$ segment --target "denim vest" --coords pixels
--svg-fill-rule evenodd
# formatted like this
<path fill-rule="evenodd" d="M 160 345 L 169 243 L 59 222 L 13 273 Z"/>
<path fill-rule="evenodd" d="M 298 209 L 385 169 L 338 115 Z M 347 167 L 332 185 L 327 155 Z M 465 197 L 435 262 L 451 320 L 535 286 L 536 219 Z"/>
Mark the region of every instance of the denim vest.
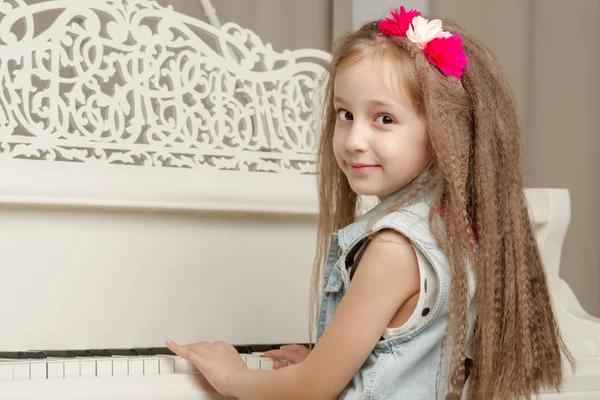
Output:
<path fill-rule="evenodd" d="M 323 276 L 324 288 L 321 301 L 317 333 L 317 340 L 319 340 L 341 301 L 350 283 L 350 279 L 345 260 L 367 236 L 382 229 L 395 229 L 411 241 L 416 251 L 421 253 L 432 265 L 438 278 L 437 301 L 423 324 L 408 334 L 379 341 L 362 366 L 338 397 L 338 400 L 421 400 L 444 399 L 446 395 L 442 390 L 442 373 L 438 374 L 441 358 L 441 349 L 449 312 L 450 278 L 449 262 L 434 238 L 428 222 L 430 207 L 429 198 L 425 195 L 419 196 L 392 212 L 373 220 L 370 231 L 367 224 L 370 218 L 382 208 L 386 207 L 399 197 L 400 191 L 391 195 L 355 222 L 333 234 Z M 475 288 L 474 275 L 472 269 L 468 267 L 470 298 L 473 299 Z M 468 341 L 470 340 L 475 315 L 474 306 L 469 309 Z"/>

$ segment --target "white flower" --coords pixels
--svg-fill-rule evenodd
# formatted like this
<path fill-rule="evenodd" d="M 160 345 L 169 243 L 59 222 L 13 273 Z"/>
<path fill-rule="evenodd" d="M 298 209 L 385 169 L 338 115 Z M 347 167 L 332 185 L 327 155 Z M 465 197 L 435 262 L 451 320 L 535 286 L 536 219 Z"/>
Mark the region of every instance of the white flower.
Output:
<path fill-rule="evenodd" d="M 416 16 L 413 20 L 406 33 L 408 39 L 417 44 L 419 48 L 423 49 L 428 42 L 436 38 L 442 37 L 446 38 L 452 36 L 450 33 L 442 30 L 442 21 L 439 19 L 435 19 L 430 21 L 420 16 Z"/>

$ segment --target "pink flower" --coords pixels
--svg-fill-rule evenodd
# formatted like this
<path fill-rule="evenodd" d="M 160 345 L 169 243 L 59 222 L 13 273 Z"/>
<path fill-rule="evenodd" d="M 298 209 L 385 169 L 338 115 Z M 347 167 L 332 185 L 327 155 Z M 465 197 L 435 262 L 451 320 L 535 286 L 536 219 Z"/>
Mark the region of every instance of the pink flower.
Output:
<path fill-rule="evenodd" d="M 395 36 L 406 37 L 406 32 L 409 28 L 414 17 L 421 15 L 420 13 L 414 9 L 408 12 L 401 5 L 400 12 L 392 11 L 391 14 L 393 18 L 392 19 L 388 18 L 380 21 L 378 25 L 379 31 L 383 34 L 390 36 Z"/>
<path fill-rule="evenodd" d="M 439 37 L 429 41 L 423 51 L 430 62 L 435 65 L 446 75 L 452 75 L 460 79 L 464 70 L 468 63 L 468 59 L 465 54 L 462 45 L 462 38 L 459 36 L 453 36 L 449 37 Z"/>

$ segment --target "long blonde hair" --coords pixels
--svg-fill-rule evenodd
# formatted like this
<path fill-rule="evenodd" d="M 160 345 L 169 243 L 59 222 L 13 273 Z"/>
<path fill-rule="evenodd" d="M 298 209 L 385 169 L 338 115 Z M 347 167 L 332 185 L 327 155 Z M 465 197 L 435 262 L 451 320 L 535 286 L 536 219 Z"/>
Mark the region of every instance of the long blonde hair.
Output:
<path fill-rule="evenodd" d="M 430 218 L 432 228 L 451 265 L 451 299 L 449 321 L 444 342 L 447 371 L 443 371 L 445 385 L 462 386 L 465 380 L 464 349 L 467 331 L 468 291 L 465 257 L 473 261 L 477 285 L 478 313 L 473 341 L 475 352 L 468 393 L 469 399 L 526 398 L 546 387 L 559 388 L 563 379 L 561 352 L 573 362 L 561 337 L 552 309 L 546 279 L 524 195 L 521 149 L 521 132 L 512 93 L 497 61 L 487 48 L 455 25 L 444 22 L 444 29 L 462 37 L 469 63 L 460 81 L 443 75 L 429 62 L 417 46 L 403 38 L 388 38 L 378 33 L 377 22 L 366 23 L 359 31 L 348 34 L 337 43 L 330 66 L 318 155 L 318 180 L 320 211 L 311 295 L 311 339 L 319 311 L 320 280 L 332 233 L 353 222 L 358 200 L 335 161 L 332 144 L 336 115 L 333 105 L 334 82 L 337 71 L 367 57 L 373 57 L 397 65 L 415 108 L 426 118 L 432 156 L 427 182 L 423 179 L 392 206 L 397 206 L 415 194 L 425 185 L 434 187 L 436 200 Z M 441 228 L 432 224 L 438 207 L 444 208 L 443 242 Z M 476 252 L 470 228 L 476 232 L 480 246 Z"/>

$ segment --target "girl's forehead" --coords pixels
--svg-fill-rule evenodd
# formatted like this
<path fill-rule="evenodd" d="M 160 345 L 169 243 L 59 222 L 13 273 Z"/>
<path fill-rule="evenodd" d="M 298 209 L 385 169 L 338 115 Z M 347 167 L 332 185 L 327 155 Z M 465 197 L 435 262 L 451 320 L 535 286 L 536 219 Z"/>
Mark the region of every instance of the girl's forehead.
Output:
<path fill-rule="evenodd" d="M 344 90 L 346 85 L 352 85 L 369 82 L 369 83 L 378 82 L 375 86 L 385 92 L 386 95 L 403 102 L 406 100 L 408 95 L 406 75 L 402 67 L 404 63 L 395 62 L 390 57 L 371 55 L 357 60 L 349 64 L 340 66 L 336 72 L 336 78 L 334 84 L 334 95 Z"/>

